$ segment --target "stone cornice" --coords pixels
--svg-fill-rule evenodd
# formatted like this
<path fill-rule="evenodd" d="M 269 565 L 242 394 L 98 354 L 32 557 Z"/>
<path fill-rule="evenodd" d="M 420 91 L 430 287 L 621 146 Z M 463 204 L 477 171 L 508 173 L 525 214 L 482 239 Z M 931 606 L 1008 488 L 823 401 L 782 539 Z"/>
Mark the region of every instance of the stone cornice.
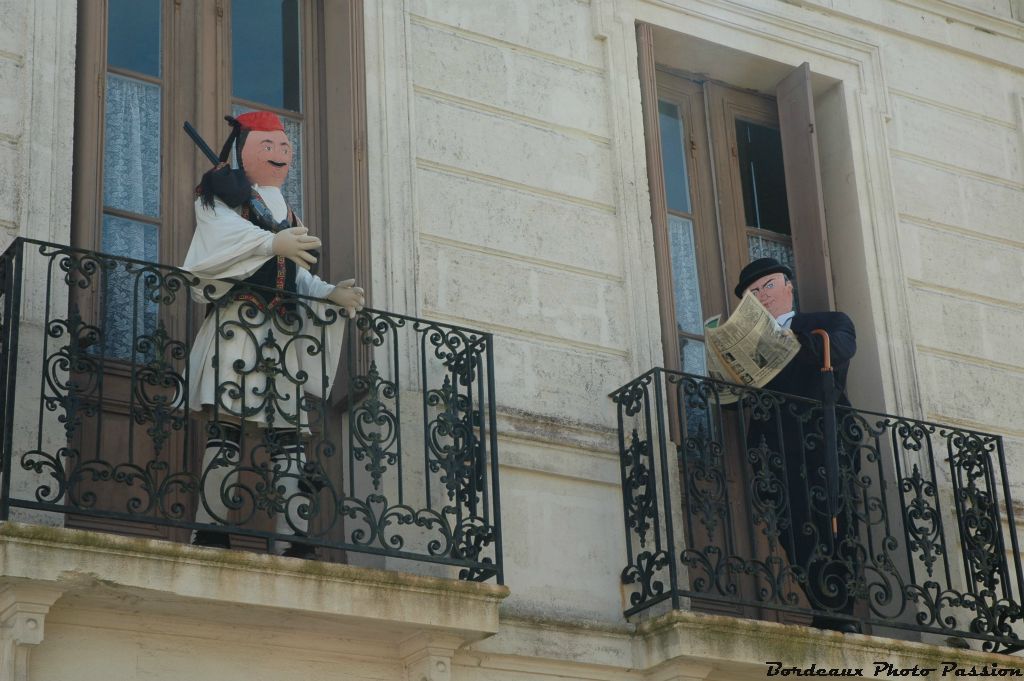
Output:
<path fill-rule="evenodd" d="M 945 660 L 967 668 L 995 663 L 1004 668 L 1022 668 L 1019 657 L 952 648 L 942 645 L 876 636 L 831 632 L 808 627 L 678 610 L 637 624 L 634 658 L 644 669 L 653 670 L 669 665 L 710 664 L 718 670 L 731 669 L 738 674 L 750 672 L 764 674 L 766 660 L 781 660 L 786 666 L 807 667 L 813 663 L 820 668 L 840 668 L 854 666 L 870 669 L 873 660 L 885 660 L 899 667 L 911 667 L 917 664 L 940 667 Z"/>
<path fill-rule="evenodd" d="M 445 632 L 466 642 L 481 639 L 498 631 L 498 605 L 510 593 L 507 587 L 397 572 L 243 552 L 201 548 L 161 541 L 7 522 L 0 525 L 0 583 L 50 585 L 101 608 L 105 598 L 116 608 L 116 599 L 127 596 L 138 597 L 149 609 L 179 612 L 203 600 L 213 616 L 219 611 L 235 617 L 240 606 L 270 613 L 285 610 L 298 621 L 308 617 L 341 629 L 370 627 L 399 641 L 418 632 Z"/>

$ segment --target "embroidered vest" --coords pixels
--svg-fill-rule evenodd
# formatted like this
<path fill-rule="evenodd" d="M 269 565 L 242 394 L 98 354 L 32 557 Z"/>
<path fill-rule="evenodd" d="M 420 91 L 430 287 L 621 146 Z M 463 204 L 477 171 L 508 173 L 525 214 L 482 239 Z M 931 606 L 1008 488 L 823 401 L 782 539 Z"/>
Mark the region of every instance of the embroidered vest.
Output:
<path fill-rule="evenodd" d="M 289 293 L 295 293 L 297 265 L 289 259 L 282 256 L 275 256 L 266 261 L 258 270 L 244 280 L 245 283 Z M 275 221 L 271 211 L 257 191 L 253 188 L 251 197 L 241 208 L 240 215 L 262 229 L 276 233 L 281 230 L 297 225 L 296 217 L 289 207 L 288 218 L 279 222 Z M 272 294 L 268 291 L 251 289 L 237 290 L 244 287 L 237 285 L 231 290 L 236 300 L 244 300 L 254 303 L 261 311 L 267 308 L 276 309 L 279 313 L 292 312 L 295 307 L 294 299 L 282 304 L 282 300 L 291 297 Z"/>

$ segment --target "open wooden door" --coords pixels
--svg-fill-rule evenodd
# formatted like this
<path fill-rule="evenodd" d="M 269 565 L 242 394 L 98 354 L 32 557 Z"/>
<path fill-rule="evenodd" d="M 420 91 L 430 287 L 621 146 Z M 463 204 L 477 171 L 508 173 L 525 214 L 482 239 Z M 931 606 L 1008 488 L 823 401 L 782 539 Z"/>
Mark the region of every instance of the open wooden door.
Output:
<path fill-rule="evenodd" d="M 778 84 L 776 90 L 789 213 L 795 253 L 797 279 L 801 289 L 800 302 L 803 309 L 809 311 L 835 310 L 835 306 L 825 214 L 809 63 L 804 62 Z"/>
<path fill-rule="evenodd" d="M 365 145 L 365 99 L 361 3 L 357 1 L 250 0 L 236 13 L 230 0 L 185 3 L 169 0 L 98 0 L 80 5 L 79 14 L 72 246 L 147 263 L 179 266 L 184 260 L 194 229 L 194 189 L 209 163 L 180 128 L 190 120 L 215 150 L 230 130 L 222 116 L 254 108 L 272 110 L 280 116 L 295 147 L 295 161 L 283 191 L 292 208 L 325 244 L 319 275 L 329 282 L 355 276 L 367 286 L 369 256 Z M 199 468 L 205 436 L 203 419 L 182 409 L 178 395 L 187 377 L 187 357 L 171 346 L 138 345 L 146 336 L 190 345 L 202 321 L 203 307 L 190 301 L 187 290 L 179 290 L 172 298 L 146 299 L 156 284 L 119 262 L 112 271 L 101 271 L 83 288 L 72 288 L 68 317 L 96 327 L 99 339 L 73 349 L 82 360 L 72 382 L 76 401 L 68 445 L 76 454 L 80 480 L 69 501 L 109 517 L 69 516 L 67 525 L 186 541 L 189 533 L 109 516 L 127 510 L 135 497 L 148 504 L 147 492 L 117 476 L 141 467 L 146 484 L 157 487 L 171 475 Z M 196 500 L 179 489 L 160 489 L 160 503 L 191 522 Z M 171 378 L 167 385 L 147 387 L 145 375 L 161 362 Z M 346 406 L 342 389 L 331 404 L 338 424 Z M 342 476 L 340 451 L 330 475 Z M 156 461 L 160 471 L 145 472 Z M 340 431 L 329 436 L 341 443 Z"/>
<path fill-rule="evenodd" d="M 798 310 L 831 310 L 833 300 L 808 64 L 796 68 L 778 84 L 777 98 L 655 64 L 654 27 L 640 23 L 636 30 L 665 368 L 705 376 L 702 320 L 716 314 L 727 316 L 739 301 L 732 293 L 742 267 L 758 257 L 772 257 L 795 270 Z M 752 573 L 766 567 L 765 559 L 787 561 L 780 546 L 769 547 L 763 515 L 751 506 L 754 473 L 744 441 L 748 417 L 742 410 L 687 404 L 681 391 L 668 389 L 671 436 L 677 450 L 683 533 L 682 542 L 698 561 L 720 565 L 729 555 L 752 564 Z M 706 593 L 724 599 L 718 602 L 694 596 L 691 607 L 707 612 L 806 623 L 808 615 L 781 616 L 772 608 L 725 602 L 730 599 L 755 604 L 764 585 L 736 570 L 734 595 L 701 573 L 699 565 L 692 573 L 703 578 Z M 800 587 L 794 583 L 783 589 L 803 597 Z"/>

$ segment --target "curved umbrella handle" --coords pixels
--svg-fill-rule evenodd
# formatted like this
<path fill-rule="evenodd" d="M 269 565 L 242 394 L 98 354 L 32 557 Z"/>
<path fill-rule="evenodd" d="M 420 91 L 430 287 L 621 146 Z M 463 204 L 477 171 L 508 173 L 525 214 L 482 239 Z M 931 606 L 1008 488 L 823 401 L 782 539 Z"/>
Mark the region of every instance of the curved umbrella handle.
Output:
<path fill-rule="evenodd" d="M 824 329 L 815 329 L 811 331 L 812 334 L 821 336 L 823 340 L 824 354 L 824 364 L 820 371 L 824 372 L 832 372 L 830 341 L 830 336 Z"/>

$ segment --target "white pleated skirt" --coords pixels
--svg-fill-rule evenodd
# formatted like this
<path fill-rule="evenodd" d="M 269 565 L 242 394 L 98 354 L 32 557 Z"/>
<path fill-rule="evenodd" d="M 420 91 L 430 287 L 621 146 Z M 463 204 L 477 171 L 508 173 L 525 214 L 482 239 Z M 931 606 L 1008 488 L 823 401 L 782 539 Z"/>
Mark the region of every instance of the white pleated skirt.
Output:
<path fill-rule="evenodd" d="M 340 360 L 345 321 L 340 315 L 329 321 L 327 305 L 306 302 L 291 314 L 282 314 L 247 301 L 234 301 L 208 314 L 197 335 L 189 359 L 189 403 L 193 410 L 204 410 L 220 419 L 233 422 L 252 421 L 263 427 L 308 429 L 311 406 L 308 396 L 323 398 L 328 395 Z"/>

